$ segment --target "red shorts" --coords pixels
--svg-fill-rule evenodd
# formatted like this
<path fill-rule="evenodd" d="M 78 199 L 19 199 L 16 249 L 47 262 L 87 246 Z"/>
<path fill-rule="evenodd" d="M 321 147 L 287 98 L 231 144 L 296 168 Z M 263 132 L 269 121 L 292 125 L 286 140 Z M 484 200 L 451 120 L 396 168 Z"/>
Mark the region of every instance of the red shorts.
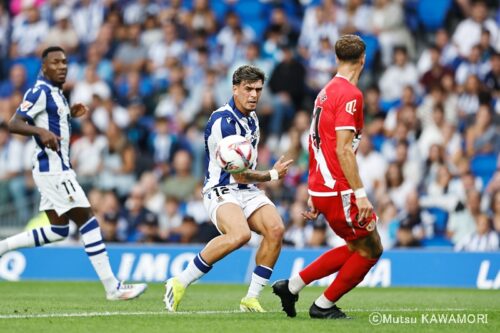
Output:
<path fill-rule="evenodd" d="M 348 241 L 354 240 L 368 236 L 370 232 L 374 230 L 378 218 L 374 212 L 372 217 L 359 222 L 357 220 L 358 208 L 356 205 L 355 197 L 352 191 L 348 191 L 351 193 L 341 193 L 336 196 L 320 197 L 316 196 L 312 196 L 312 200 L 315 207 L 318 211 L 324 215 L 330 226 L 336 234 L 345 240 Z"/>

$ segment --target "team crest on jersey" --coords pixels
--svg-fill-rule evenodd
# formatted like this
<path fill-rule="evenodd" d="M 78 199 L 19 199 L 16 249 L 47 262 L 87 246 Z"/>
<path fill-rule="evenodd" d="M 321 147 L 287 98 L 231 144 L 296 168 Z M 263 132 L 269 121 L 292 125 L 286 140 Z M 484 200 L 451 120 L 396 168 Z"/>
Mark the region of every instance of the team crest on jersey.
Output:
<path fill-rule="evenodd" d="M 58 108 L 57 112 L 59 116 L 62 116 L 64 113 L 64 109 L 62 108 Z"/>
<path fill-rule="evenodd" d="M 327 95 L 325 89 L 322 89 L 319 94 L 318 97 L 319 98 L 321 103 L 324 103 L 327 99 Z"/>
<path fill-rule="evenodd" d="M 23 112 L 25 112 L 29 110 L 33 104 L 34 103 L 32 103 L 28 101 L 23 101 L 21 105 L 20 106 L 20 110 Z"/>
<path fill-rule="evenodd" d="M 350 114 L 353 115 L 356 110 L 356 99 L 353 100 L 346 103 L 346 107 L 345 111 Z"/>

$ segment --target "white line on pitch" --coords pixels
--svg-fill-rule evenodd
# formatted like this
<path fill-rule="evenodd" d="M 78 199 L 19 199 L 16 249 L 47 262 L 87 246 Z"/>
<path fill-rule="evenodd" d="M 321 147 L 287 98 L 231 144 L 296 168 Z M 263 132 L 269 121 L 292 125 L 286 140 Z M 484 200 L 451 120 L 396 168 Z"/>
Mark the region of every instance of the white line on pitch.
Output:
<path fill-rule="evenodd" d="M 155 311 L 117 312 L 94 312 L 72 313 L 53 313 L 31 314 L 1 314 L 0 319 L 17 319 L 40 318 L 59 318 L 82 317 L 98 317 L 121 316 L 132 316 L 155 315 L 211 315 L 228 314 L 241 313 L 241 311 L 235 310 L 229 310 L 217 311 L 183 311 L 172 313 L 164 311 Z M 410 308 L 392 309 L 375 309 L 345 309 L 346 312 L 357 312 L 361 313 L 382 312 L 457 312 L 470 311 L 474 313 L 484 311 L 491 311 L 491 309 L 475 309 L 453 308 L 445 308 L 441 309 L 437 308 L 427 309 Z M 278 313 L 282 311 L 268 311 L 268 313 Z M 308 312 L 306 311 L 297 311 L 300 312 Z"/>

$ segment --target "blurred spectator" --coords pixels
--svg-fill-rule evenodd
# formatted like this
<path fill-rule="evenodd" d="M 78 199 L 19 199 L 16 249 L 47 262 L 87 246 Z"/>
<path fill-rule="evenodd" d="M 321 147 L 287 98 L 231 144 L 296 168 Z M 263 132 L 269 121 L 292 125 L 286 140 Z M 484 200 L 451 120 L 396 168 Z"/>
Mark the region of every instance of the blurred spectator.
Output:
<path fill-rule="evenodd" d="M 366 5 L 364 0 L 347 0 L 346 9 L 346 23 L 342 30 L 342 34 L 363 33 L 371 33 L 372 31 L 371 21 L 372 9 L 371 5 Z"/>
<path fill-rule="evenodd" d="M 143 70 L 145 66 L 147 58 L 147 48 L 141 44 L 140 38 L 141 30 L 141 26 L 138 24 L 132 24 L 127 27 L 126 41 L 121 43 L 117 49 L 113 61 L 114 69 L 117 74 L 124 74 L 130 71 L 137 71 L 139 72 Z"/>
<path fill-rule="evenodd" d="M 117 243 L 122 241 L 118 237 L 118 225 L 119 215 L 115 213 L 105 213 L 102 220 L 100 220 L 100 224 L 102 236 L 103 241 L 107 243 Z"/>
<path fill-rule="evenodd" d="M 86 192 L 96 185 L 96 181 L 103 167 L 104 157 L 108 144 L 107 138 L 99 133 L 96 127 L 91 120 L 87 119 L 82 121 L 81 128 L 82 136 L 74 141 L 71 150 L 71 164 L 77 175 L 79 183 Z"/>
<path fill-rule="evenodd" d="M 452 69 L 448 67 L 441 64 L 441 54 L 439 49 L 437 46 L 433 46 L 428 49 L 430 61 L 430 67 L 425 72 L 421 73 L 422 75 L 420 79 L 420 82 L 427 92 L 429 92 L 432 86 L 436 85 L 436 82 L 440 82 L 444 75 L 453 75 Z"/>
<path fill-rule="evenodd" d="M 126 241 L 142 241 L 155 235 L 151 235 L 151 229 L 154 229 L 155 224 L 158 224 L 156 215 L 144 206 L 145 192 L 141 185 L 138 184 L 133 186 L 129 193 L 125 203 L 125 208 L 123 215 L 127 222 L 127 234 Z M 144 223 L 146 225 L 141 227 Z"/>
<path fill-rule="evenodd" d="M 373 149 L 372 142 L 370 136 L 365 135 L 361 141 L 356 155 L 357 163 L 359 167 L 359 173 L 362 180 L 363 178 L 363 185 L 370 198 L 373 198 L 375 190 L 380 184 L 381 179 L 383 179 L 387 169 L 387 162 L 384 158 L 383 155 Z"/>
<path fill-rule="evenodd" d="M 134 173 L 135 167 L 135 157 L 136 153 L 132 145 L 127 140 L 124 134 L 114 122 L 111 122 L 106 133 L 108 145 L 103 158 L 103 168 L 99 176 L 98 184 L 100 188 L 110 190 L 116 190 L 119 197 L 124 197 L 129 191 L 135 183 L 135 177 Z"/>
<path fill-rule="evenodd" d="M 444 109 L 442 104 L 435 104 L 432 114 L 432 122 L 428 123 L 424 128 L 418 139 L 417 143 L 419 148 L 419 152 L 422 159 L 426 159 L 431 146 L 435 144 L 443 145 L 444 141 L 442 130 L 445 124 L 445 120 Z"/>
<path fill-rule="evenodd" d="M 500 53 L 494 53 L 490 59 L 490 66 L 491 70 L 487 73 L 485 77 L 484 82 L 487 88 L 491 89 L 494 96 L 497 100 L 500 100 Z"/>
<path fill-rule="evenodd" d="M 170 120 L 166 117 L 155 117 L 154 131 L 151 135 L 150 140 L 152 148 L 156 171 L 162 176 L 170 173 L 171 169 L 170 163 L 172 162 L 174 154 L 181 148 L 183 147 L 181 140 L 176 134 L 171 133 L 170 128 Z"/>
<path fill-rule="evenodd" d="M 143 243 L 157 243 L 163 241 L 159 236 L 159 230 L 158 221 L 156 215 L 152 213 L 148 213 L 140 221 L 138 225 L 137 224 L 137 229 L 140 234 L 138 242 Z"/>
<path fill-rule="evenodd" d="M 166 178 L 161 187 L 164 194 L 168 197 L 174 197 L 182 201 L 189 199 L 193 194 L 193 192 L 197 185 L 197 179 L 191 175 L 192 161 L 190 153 L 185 150 L 180 150 L 175 153 L 172 164 L 173 170 L 172 176 Z"/>
<path fill-rule="evenodd" d="M 93 95 L 93 102 L 96 106 L 94 110 L 91 114 L 91 118 L 94 123 L 101 132 L 106 132 L 110 128 L 112 123 L 117 126 L 121 129 L 126 128 L 129 122 L 129 115 L 127 109 L 116 103 L 113 99 L 104 97 L 105 92 L 99 92 Z"/>
<path fill-rule="evenodd" d="M 213 12 L 210 7 L 210 1 L 206 0 L 194 0 L 192 9 L 187 15 L 186 20 L 187 20 L 186 24 L 189 29 L 192 32 L 200 30 L 205 30 L 210 36 L 216 32 L 217 24 L 215 16 Z"/>
<path fill-rule="evenodd" d="M 377 194 L 376 194 L 379 199 L 388 196 L 395 205 L 399 211 L 404 208 L 405 201 L 408 195 L 414 188 L 413 184 L 404 178 L 401 166 L 395 163 L 390 163 L 385 174 L 385 182 L 381 184 L 377 190 Z"/>
<path fill-rule="evenodd" d="M 308 85 L 313 92 L 316 93 L 330 81 L 336 71 L 336 64 L 334 48 L 329 39 L 325 37 L 320 38 L 319 46 L 316 50 L 312 50 L 310 56 L 308 63 L 308 68 L 307 79 Z"/>
<path fill-rule="evenodd" d="M 168 241 L 170 237 L 171 230 L 178 227 L 182 224 L 182 216 L 179 211 L 180 201 L 174 197 L 166 197 L 162 211 L 162 212 L 159 216 L 159 235 L 164 241 Z"/>
<path fill-rule="evenodd" d="M 467 79 L 464 86 L 463 92 L 461 92 L 458 98 L 458 105 L 459 126 L 463 128 L 466 124 L 470 122 L 471 116 L 475 114 L 479 107 L 480 102 L 479 95 L 481 91 L 481 83 L 478 77 L 474 75 L 470 75 Z"/>
<path fill-rule="evenodd" d="M 70 99 L 72 104 L 81 103 L 87 105 L 91 105 L 93 102 L 94 95 L 98 95 L 100 99 L 106 100 L 111 97 L 111 91 L 107 83 L 99 78 L 95 66 L 87 66 L 85 70 L 85 76 L 84 80 L 81 80 L 76 83 L 72 91 Z M 101 128 L 102 131 L 105 128 Z"/>
<path fill-rule="evenodd" d="M 481 49 L 479 45 L 475 45 L 471 50 L 469 55 L 466 60 L 461 63 L 457 68 L 455 76 L 455 80 L 458 85 L 464 85 L 468 77 L 474 75 L 480 78 L 484 77 L 489 69 L 488 63 L 483 63 L 481 59 Z"/>
<path fill-rule="evenodd" d="M 390 0 L 375 0 L 371 18 L 372 30 L 377 37 L 381 47 L 383 64 L 388 67 L 391 62 L 391 58 L 393 57 L 393 50 L 395 50 L 396 45 L 404 45 L 404 49 L 409 51 L 410 57 L 415 55 L 413 41 L 406 26 L 404 24 L 404 17 L 403 6 L 400 1 Z"/>
<path fill-rule="evenodd" d="M 11 107 L 10 102 L 11 97 L 16 94 L 23 96 L 26 91 L 29 87 L 29 83 L 27 82 L 26 71 L 24 67 L 20 64 L 15 64 L 10 68 L 9 79 L 2 82 L 0 82 L 0 122 L 5 122 L 9 121 L 12 114 L 10 111 Z M 14 108 L 15 109 L 20 104 L 16 104 Z"/>
<path fill-rule="evenodd" d="M 454 211 L 458 204 L 465 196 L 463 185 L 459 179 L 452 176 L 447 166 L 443 164 L 438 167 L 436 178 L 426 187 L 426 195 L 421 197 L 420 202 L 423 207 L 437 207 L 449 212 Z"/>
<path fill-rule="evenodd" d="M 0 78 L 3 78 L 6 70 L 6 57 L 8 53 L 9 33 L 11 23 L 6 3 L 4 2 L 0 2 Z"/>
<path fill-rule="evenodd" d="M 421 242 L 415 238 L 410 227 L 400 227 L 397 231 L 396 238 L 396 242 L 394 246 L 394 248 L 404 248 L 419 247 L 421 246 Z"/>
<path fill-rule="evenodd" d="M 146 18 L 147 13 L 158 9 L 156 4 L 148 4 L 151 2 L 147 0 L 136 0 L 138 1 L 129 2 L 123 10 L 123 16 L 125 23 L 129 25 L 134 24 L 140 24 L 144 22 Z"/>
<path fill-rule="evenodd" d="M 494 230 L 498 233 L 500 233 L 500 190 L 496 190 L 491 196 L 490 204 L 490 208 L 493 224 Z"/>
<path fill-rule="evenodd" d="M 168 58 L 175 58 L 182 59 L 185 51 L 185 42 L 178 37 L 177 32 L 177 28 L 175 24 L 171 22 L 164 22 L 162 29 L 163 33 L 163 37 L 161 41 L 152 45 L 149 49 L 148 53 L 148 57 L 150 61 L 149 67 L 149 71 L 153 73 L 160 68 L 165 64 Z"/>
<path fill-rule="evenodd" d="M 181 243 L 190 243 L 191 241 L 196 235 L 198 231 L 198 226 L 196 222 L 193 217 L 187 215 L 182 218 L 181 223 L 179 226 L 171 228 L 169 233 L 169 237 L 167 239 L 168 242 Z"/>
<path fill-rule="evenodd" d="M 304 101 L 304 97 L 306 74 L 305 68 L 295 57 L 293 49 L 288 45 L 283 45 L 283 58 L 281 62 L 277 64 L 272 73 L 268 83 L 271 91 L 274 95 L 274 99 L 273 103 L 274 109 L 271 121 L 268 128 L 269 133 L 280 136 L 283 130 L 283 127 L 290 123 L 296 110 L 301 107 Z"/>
<path fill-rule="evenodd" d="M 54 12 L 54 18 L 56 25 L 50 28 L 47 34 L 43 40 L 43 48 L 49 47 L 55 45 L 61 46 L 65 51 L 69 55 L 73 55 L 77 50 L 79 42 L 78 36 L 71 24 L 69 20 L 71 15 L 71 8 L 65 5 L 60 5 Z"/>
<path fill-rule="evenodd" d="M 303 248 L 308 245 L 311 235 L 313 227 L 307 223 L 307 221 L 303 218 L 302 213 L 306 208 L 305 204 L 298 202 L 296 202 L 291 205 L 289 209 L 289 213 L 290 217 L 286 224 L 286 228 L 283 239 L 284 244 L 287 245 L 293 246 L 296 248 Z"/>
<path fill-rule="evenodd" d="M 484 154 L 493 153 L 498 155 L 500 152 L 500 137 L 498 125 L 497 125 L 492 121 L 493 115 L 489 105 L 485 104 L 481 104 L 476 114 L 474 122 L 466 131 L 465 144 L 466 152 L 469 157 L 472 157 L 478 154 Z"/>
<path fill-rule="evenodd" d="M 17 211 L 20 217 L 26 222 L 29 217 L 27 209 L 27 203 L 25 191 L 23 172 L 23 160 L 19 157 L 23 155 L 23 143 L 10 134 L 6 123 L 2 122 L 0 125 L 0 203 L 7 203 L 11 197 L 14 202 L 15 211 Z M 4 208 L 8 208 L 8 206 L 0 205 L 0 209 Z"/>
<path fill-rule="evenodd" d="M 488 9 L 485 1 L 480 0 L 472 2 L 469 17 L 458 24 L 453 35 L 453 41 L 457 46 L 461 57 L 468 57 L 473 47 L 480 42 L 481 31 L 483 28 L 488 30 L 491 35 L 491 40 L 492 46 L 498 48 L 500 43 L 499 39 L 500 37 L 500 32 L 498 26 L 493 19 L 488 18 Z"/>
<path fill-rule="evenodd" d="M 26 5 L 23 9 L 22 13 L 15 17 L 13 23 L 12 38 L 12 42 L 10 50 L 10 57 L 15 58 L 34 55 L 38 52 L 40 47 L 42 47 L 42 43 L 49 30 L 49 27 L 46 21 L 40 19 L 40 13 L 38 8 L 33 5 Z"/>
<path fill-rule="evenodd" d="M 412 190 L 406 196 L 404 209 L 397 218 L 399 222 L 399 229 L 404 229 L 403 233 L 404 235 L 406 230 L 411 230 L 412 235 L 415 240 L 420 241 L 426 238 L 432 238 L 434 235 L 433 223 L 434 225 L 434 217 L 422 208 L 419 202 L 419 196 L 417 191 Z M 400 241 L 399 236 L 397 241 Z"/>
<path fill-rule="evenodd" d="M 139 183 L 144 190 L 144 197 L 145 207 L 157 215 L 161 214 L 165 200 L 165 196 L 160 190 L 158 181 L 158 177 L 152 172 L 144 172 L 140 178 Z"/>
<path fill-rule="evenodd" d="M 97 37 L 104 18 L 105 9 L 102 1 L 80 0 L 77 8 L 73 12 L 71 16 L 73 25 L 79 37 L 80 42 L 85 45 L 92 43 Z"/>
<path fill-rule="evenodd" d="M 245 50 L 241 50 L 241 46 L 245 46 L 255 40 L 255 34 L 252 29 L 242 24 L 239 15 L 233 11 L 227 11 L 225 18 L 225 23 L 222 28 L 218 33 L 216 37 L 217 44 L 219 48 L 223 67 L 230 67 L 237 58 L 235 56 L 239 51 L 242 56 Z"/>
<path fill-rule="evenodd" d="M 414 64 L 409 61 L 407 49 L 404 47 L 394 47 L 393 59 L 395 64 L 388 67 L 380 79 L 379 84 L 382 100 L 388 102 L 394 102 L 401 98 L 404 87 L 409 86 L 415 89 L 417 88 L 418 80 L 418 73 Z"/>
<path fill-rule="evenodd" d="M 498 233 L 492 230 L 490 218 L 486 214 L 480 214 L 475 217 L 476 230 L 471 234 L 466 237 L 459 243 L 455 247 L 455 251 L 499 251 L 499 238 Z"/>
<path fill-rule="evenodd" d="M 439 62 L 442 67 L 453 69 L 456 65 L 458 57 L 458 51 L 455 45 L 449 41 L 449 34 L 445 28 L 441 28 L 436 31 L 435 36 L 435 43 L 423 51 L 420 56 L 417 66 L 420 74 L 423 74 L 431 69 L 433 61 L 431 53 L 438 52 L 439 54 Z"/>
<path fill-rule="evenodd" d="M 268 28 L 273 27 L 272 29 L 276 29 L 281 37 L 281 42 L 293 45 L 296 45 L 299 37 L 300 29 L 299 23 L 294 21 L 283 7 L 277 6 L 271 10 Z"/>
<path fill-rule="evenodd" d="M 480 208 L 481 198 L 480 192 L 473 190 L 469 190 L 466 194 L 466 198 L 464 202 L 459 204 L 455 210 L 450 214 L 447 226 L 447 235 L 454 244 L 460 244 L 471 234 L 476 230 L 475 219 L 481 212 Z"/>

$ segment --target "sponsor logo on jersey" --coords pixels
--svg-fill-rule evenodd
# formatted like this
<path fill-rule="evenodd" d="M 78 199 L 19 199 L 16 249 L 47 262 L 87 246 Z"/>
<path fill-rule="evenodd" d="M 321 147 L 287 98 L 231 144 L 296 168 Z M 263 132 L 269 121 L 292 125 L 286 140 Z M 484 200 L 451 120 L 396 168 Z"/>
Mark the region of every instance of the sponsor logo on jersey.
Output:
<path fill-rule="evenodd" d="M 20 110 L 23 112 L 25 112 L 29 110 L 33 104 L 34 103 L 32 103 L 28 101 L 23 101 L 21 105 L 20 106 Z"/>
<path fill-rule="evenodd" d="M 356 110 L 356 99 L 353 100 L 346 103 L 346 107 L 345 111 L 350 114 L 353 115 Z"/>

